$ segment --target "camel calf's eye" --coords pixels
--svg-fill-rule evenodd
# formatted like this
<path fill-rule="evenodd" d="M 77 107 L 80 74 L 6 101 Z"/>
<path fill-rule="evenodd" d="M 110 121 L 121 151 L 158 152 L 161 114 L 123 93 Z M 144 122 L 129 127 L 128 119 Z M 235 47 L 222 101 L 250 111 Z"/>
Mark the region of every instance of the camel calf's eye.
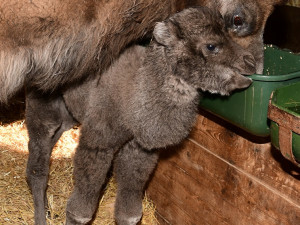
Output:
<path fill-rule="evenodd" d="M 211 44 L 209 44 L 206 46 L 208 50 L 213 52 L 214 51 L 216 50 L 216 46 Z"/>
<path fill-rule="evenodd" d="M 233 24 L 238 27 L 243 25 L 243 21 L 241 17 L 239 15 L 235 15 L 233 18 Z"/>

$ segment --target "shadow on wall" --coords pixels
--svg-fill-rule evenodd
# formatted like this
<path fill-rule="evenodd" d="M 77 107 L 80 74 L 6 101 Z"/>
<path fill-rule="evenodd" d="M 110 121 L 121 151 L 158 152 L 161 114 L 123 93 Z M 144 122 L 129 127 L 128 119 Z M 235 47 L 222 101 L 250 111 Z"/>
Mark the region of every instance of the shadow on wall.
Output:
<path fill-rule="evenodd" d="M 25 95 L 24 91 L 22 91 L 16 95 L 10 102 L 9 105 L 1 105 L 0 103 L 0 125 L 3 125 L 12 123 L 12 122 L 24 119 L 25 113 L 25 99 L 24 95 Z"/>
<path fill-rule="evenodd" d="M 266 44 L 273 44 L 281 48 L 285 48 L 289 49 L 294 52 L 300 52 L 300 12 L 300 8 L 288 6 L 280 6 L 276 7 L 273 13 L 269 18 L 267 22 L 265 30 L 264 39 Z M 297 1 L 299 6 L 300 6 L 300 1 Z"/>

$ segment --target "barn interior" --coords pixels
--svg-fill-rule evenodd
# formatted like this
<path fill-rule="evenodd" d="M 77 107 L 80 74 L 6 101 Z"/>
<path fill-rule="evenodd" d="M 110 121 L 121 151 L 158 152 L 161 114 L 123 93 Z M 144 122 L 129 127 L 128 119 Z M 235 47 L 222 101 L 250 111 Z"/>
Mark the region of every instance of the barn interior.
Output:
<path fill-rule="evenodd" d="M 282 155 L 280 151 L 272 145 L 270 136 L 261 137 L 254 135 L 211 113 L 204 108 L 200 108 L 196 124 L 188 138 L 180 145 L 169 149 L 162 154 L 159 164 L 146 189 L 143 205 L 144 209 L 141 225 L 170 224 L 237 224 L 270 225 L 281 224 L 290 225 L 300 223 L 300 167 Z M 31 195 L 26 182 L 25 170 L 28 152 L 27 146 L 28 138 L 24 117 L 25 103 L 23 90 L 11 100 L 9 105 L 0 105 L 0 224 L 33 224 L 33 204 Z M 52 155 L 48 192 L 49 213 L 47 217 L 48 224 L 62 224 L 65 220 L 65 205 L 73 187 L 72 172 L 72 156 L 77 145 L 80 128 L 76 127 L 64 134 L 57 144 Z M 265 44 L 274 45 L 300 55 L 300 0 L 294 0 L 283 6 L 277 6 L 267 22 L 264 36 Z M 114 224 L 113 210 L 116 186 L 112 174 L 107 182 L 107 186 L 100 201 L 98 211 L 93 221 L 94 224 L 105 225 Z"/>

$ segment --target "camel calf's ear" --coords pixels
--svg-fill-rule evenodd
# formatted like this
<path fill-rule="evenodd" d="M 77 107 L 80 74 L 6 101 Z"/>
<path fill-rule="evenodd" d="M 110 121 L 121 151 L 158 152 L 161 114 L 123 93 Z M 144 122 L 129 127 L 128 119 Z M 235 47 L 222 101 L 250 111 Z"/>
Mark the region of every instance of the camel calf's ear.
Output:
<path fill-rule="evenodd" d="M 160 44 L 166 46 L 168 46 L 172 40 L 172 36 L 170 30 L 165 22 L 157 22 L 154 28 L 153 35 L 156 41 Z"/>

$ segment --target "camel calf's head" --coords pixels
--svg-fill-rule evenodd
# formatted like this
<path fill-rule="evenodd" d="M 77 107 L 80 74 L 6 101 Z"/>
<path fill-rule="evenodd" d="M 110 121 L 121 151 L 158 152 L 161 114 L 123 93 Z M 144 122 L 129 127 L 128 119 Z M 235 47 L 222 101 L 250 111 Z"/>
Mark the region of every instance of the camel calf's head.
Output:
<path fill-rule="evenodd" d="M 229 95 L 233 90 L 247 87 L 251 84 L 251 80 L 241 74 L 253 74 L 256 70 L 255 58 L 252 54 L 237 44 L 232 39 L 225 27 L 225 22 L 217 11 L 213 11 L 206 8 L 190 8 L 174 15 L 167 20 L 156 25 L 154 31 L 154 35 L 157 45 L 163 47 L 167 63 L 174 76 L 178 77 L 192 86 L 203 91 L 208 91 L 212 93 L 217 93 L 223 95 Z"/>

